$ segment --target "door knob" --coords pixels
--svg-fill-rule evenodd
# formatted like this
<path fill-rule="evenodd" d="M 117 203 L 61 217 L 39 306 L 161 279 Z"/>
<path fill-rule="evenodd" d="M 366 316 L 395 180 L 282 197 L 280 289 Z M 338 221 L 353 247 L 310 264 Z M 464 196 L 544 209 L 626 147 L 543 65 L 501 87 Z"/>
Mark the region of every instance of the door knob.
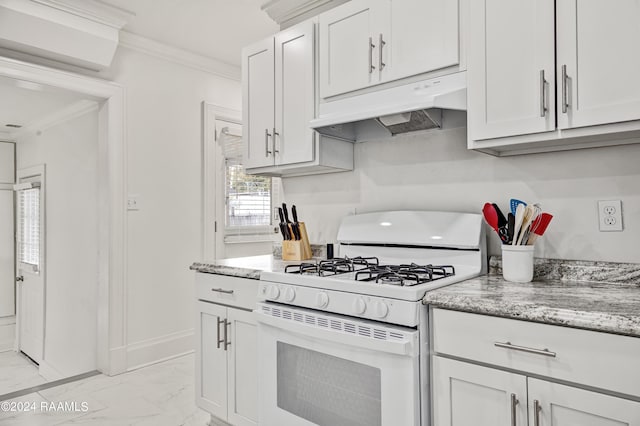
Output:
<path fill-rule="evenodd" d="M 17 277 L 16 276 L 16 281 L 19 282 L 20 282 L 24 281 L 24 277 L 22 275 Z"/>

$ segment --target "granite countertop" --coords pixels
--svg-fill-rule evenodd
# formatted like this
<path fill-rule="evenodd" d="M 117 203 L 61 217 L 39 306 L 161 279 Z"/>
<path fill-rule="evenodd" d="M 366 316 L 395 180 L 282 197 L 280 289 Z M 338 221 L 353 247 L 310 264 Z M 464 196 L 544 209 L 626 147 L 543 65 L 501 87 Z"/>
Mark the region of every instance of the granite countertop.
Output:
<path fill-rule="evenodd" d="M 571 262 L 552 260 L 537 260 L 535 281 L 528 283 L 517 283 L 505 281 L 502 277 L 500 259 L 492 257 L 490 274 L 442 288 L 426 294 L 422 302 L 435 307 L 461 311 L 586 329 L 640 337 L 640 264 L 615 264 L 599 262 Z"/>
<path fill-rule="evenodd" d="M 260 279 L 260 273 L 264 271 L 283 271 L 286 265 L 300 263 L 300 261 L 293 262 L 291 261 L 285 261 L 272 255 L 254 256 L 217 260 L 209 262 L 197 262 L 191 265 L 190 269 L 198 272 L 232 276 L 243 278 L 256 279 Z"/>

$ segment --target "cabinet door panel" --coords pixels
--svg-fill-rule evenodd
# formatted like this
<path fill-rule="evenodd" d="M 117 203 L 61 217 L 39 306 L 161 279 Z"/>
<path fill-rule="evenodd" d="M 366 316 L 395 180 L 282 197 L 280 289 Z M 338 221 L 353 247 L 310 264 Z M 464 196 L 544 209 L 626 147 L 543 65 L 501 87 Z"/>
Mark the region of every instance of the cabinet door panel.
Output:
<path fill-rule="evenodd" d="M 538 424 L 545 426 L 640 426 L 640 403 L 580 389 L 530 378 L 528 378 L 530 425 Z M 538 414 L 540 423 L 535 423 L 535 417 L 534 401 L 539 401 L 540 407 Z"/>
<path fill-rule="evenodd" d="M 266 40 L 244 49 L 242 57 L 243 89 L 243 134 L 246 140 L 244 164 L 245 168 L 251 168 L 268 166 L 274 164 L 273 148 L 274 106 L 275 102 L 274 81 L 274 41 L 272 37 Z"/>
<path fill-rule="evenodd" d="M 511 395 L 515 395 L 518 402 L 515 406 L 516 414 L 516 425 L 526 425 L 527 401 L 526 377 L 488 368 L 435 356 L 433 360 L 433 370 L 432 374 L 433 386 L 433 414 L 434 424 L 438 426 L 511 426 L 511 412 L 512 408 Z"/>
<path fill-rule="evenodd" d="M 280 165 L 314 161 L 314 141 L 315 133 L 309 126 L 309 121 L 315 117 L 314 78 L 314 27 L 312 22 L 307 22 L 301 25 L 279 33 L 275 38 L 276 47 L 275 58 L 275 72 L 276 106 L 275 113 L 276 133 L 275 137 L 276 151 L 276 164 Z"/>
<path fill-rule="evenodd" d="M 559 127 L 564 128 L 594 125 L 640 119 L 640 85 L 637 80 L 640 73 L 640 56 L 637 52 L 640 41 L 640 3 L 636 0 L 619 0 L 613 3 L 588 0 L 558 0 L 557 22 L 558 44 L 558 75 L 559 81 L 558 104 L 563 105 L 562 81 L 562 66 L 566 64 L 568 92 L 564 94 L 569 104 L 566 113 L 559 112 Z"/>
<path fill-rule="evenodd" d="M 377 76 L 369 67 L 370 52 L 369 45 L 369 38 L 374 36 L 372 32 L 375 22 L 375 12 L 373 8 L 377 5 L 377 1 L 354 0 L 324 13 L 319 17 L 320 49 L 320 96 L 324 98 L 363 88 L 371 84 Z"/>
<path fill-rule="evenodd" d="M 218 348 L 218 339 L 222 338 L 224 324 L 218 325 L 218 320 L 225 320 L 227 308 L 215 304 L 204 302 L 198 302 L 197 307 L 196 334 L 197 338 L 196 359 L 196 402 L 198 406 L 216 416 L 223 419 L 227 419 L 227 353 L 222 346 Z"/>
<path fill-rule="evenodd" d="M 458 2 L 447 0 L 391 0 L 390 29 L 391 36 L 384 34 L 387 44 L 383 49 L 383 53 L 388 53 L 388 58 L 383 54 L 383 58 L 387 65 L 383 73 L 383 80 L 393 80 L 434 70 L 458 64 L 459 39 L 458 34 L 459 28 Z"/>
<path fill-rule="evenodd" d="M 228 319 L 230 323 L 230 340 L 231 344 L 228 348 L 229 364 L 229 394 L 228 421 L 232 424 L 238 426 L 251 426 L 257 424 L 258 408 L 257 379 L 258 355 L 257 336 L 257 325 L 253 317 L 252 312 L 228 308 Z"/>
<path fill-rule="evenodd" d="M 470 46 L 468 54 L 468 106 L 470 139 L 478 140 L 542 132 L 555 129 L 555 106 L 553 101 L 555 92 L 554 23 L 554 0 L 529 0 L 516 2 L 509 0 L 475 0 L 471 2 L 470 37 Z M 544 71 L 544 85 L 541 80 L 541 71 Z M 543 103 L 546 110 L 541 110 Z"/>

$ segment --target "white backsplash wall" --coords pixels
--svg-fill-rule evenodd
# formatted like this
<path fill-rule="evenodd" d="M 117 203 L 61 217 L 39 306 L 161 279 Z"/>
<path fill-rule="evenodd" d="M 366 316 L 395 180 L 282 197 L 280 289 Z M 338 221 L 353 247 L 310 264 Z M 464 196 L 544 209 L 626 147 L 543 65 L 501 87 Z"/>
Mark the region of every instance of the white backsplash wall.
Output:
<path fill-rule="evenodd" d="M 289 205 L 296 203 L 301 220 L 305 221 L 312 243 L 334 242 L 340 219 L 347 214 L 384 210 L 445 210 L 480 213 L 484 202 L 496 202 L 506 215 L 510 198 L 518 198 L 530 203 L 537 202 L 554 217 L 545 235 L 536 245 L 536 257 L 587 260 L 599 260 L 640 263 L 640 186 L 640 144 L 633 145 L 498 158 L 466 149 L 466 128 L 402 136 L 380 141 L 355 144 L 355 170 L 351 172 L 283 179 L 285 199 Z M 598 232 L 597 200 L 622 199 L 624 232 Z M 490 230 L 488 238 L 490 254 L 500 254 L 500 241 L 494 232 Z"/>

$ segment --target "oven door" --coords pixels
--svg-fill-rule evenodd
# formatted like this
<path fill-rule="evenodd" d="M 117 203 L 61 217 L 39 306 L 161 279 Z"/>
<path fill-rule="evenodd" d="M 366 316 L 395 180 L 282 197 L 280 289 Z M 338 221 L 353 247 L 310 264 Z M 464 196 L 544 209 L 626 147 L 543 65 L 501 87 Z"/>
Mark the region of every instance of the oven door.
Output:
<path fill-rule="evenodd" d="M 312 425 L 331 426 L 374 426 L 419 425 L 420 414 L 419 377 L 419 347 L 417 330 L 315 311 L 270 303 L 259 303 L 255 314 L 258 324 L 259 384 L 259 424 L 267 426 L 275 425 L 284 426 Z"/>

